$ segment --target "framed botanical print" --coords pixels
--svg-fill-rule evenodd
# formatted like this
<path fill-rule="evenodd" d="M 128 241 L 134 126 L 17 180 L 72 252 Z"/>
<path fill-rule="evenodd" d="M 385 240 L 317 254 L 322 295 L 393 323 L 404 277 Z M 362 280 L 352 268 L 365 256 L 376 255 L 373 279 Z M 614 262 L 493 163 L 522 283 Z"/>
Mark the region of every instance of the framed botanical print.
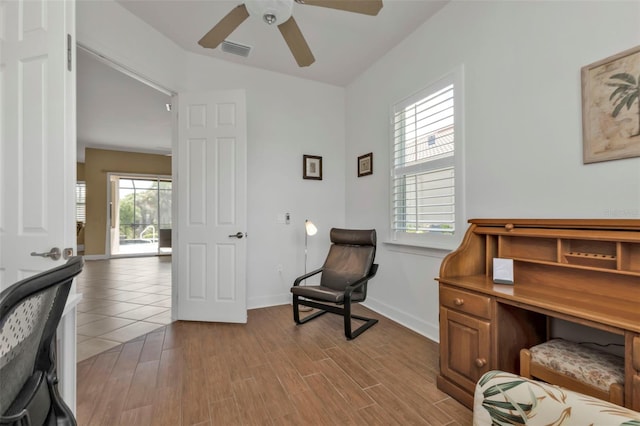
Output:
<path fill-rule="evenodd" d="M 581 71 L 582 87 L 583 162 L 590 163 L 640 156 L 640 46 L 639 46 L 583 67 Z"/>

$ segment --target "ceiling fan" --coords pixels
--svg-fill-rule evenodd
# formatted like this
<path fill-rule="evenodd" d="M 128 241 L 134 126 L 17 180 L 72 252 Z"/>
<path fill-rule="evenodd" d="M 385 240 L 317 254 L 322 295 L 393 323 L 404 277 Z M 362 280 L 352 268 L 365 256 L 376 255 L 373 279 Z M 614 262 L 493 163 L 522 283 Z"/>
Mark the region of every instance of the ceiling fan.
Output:
<path fill-rule="evenodd" d="M 311 65 L 315 59 L 305 39 L 292 14 L 294 0 L 245 0 L 244 4 L 237 6 L 224 17 L 206 34 L 197 43 L 203 47 L 214 49 L 221 43 L 242 23 L 250 16 L 258 16 L 269 25 L 276 24 L 295 59 L 300 67 L 305 67 Z M 378 14 L 382 7 L 382 0 L 295 0 L 296 3 L 324 7 L 374 16 Z"/>

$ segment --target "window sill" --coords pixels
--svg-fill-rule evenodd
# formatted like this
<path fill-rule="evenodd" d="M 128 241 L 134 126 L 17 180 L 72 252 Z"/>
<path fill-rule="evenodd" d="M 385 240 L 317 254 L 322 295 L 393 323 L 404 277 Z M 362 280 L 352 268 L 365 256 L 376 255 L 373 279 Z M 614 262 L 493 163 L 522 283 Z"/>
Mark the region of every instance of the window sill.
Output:
<path fill-rule="evenodd" d="M 438 258 L 442 258 L 455 249 L 444 248 L 422 245 L 393 241 L 384 241 L 383 244 L 388 250 L 403 253 L 425 256 Z"/>

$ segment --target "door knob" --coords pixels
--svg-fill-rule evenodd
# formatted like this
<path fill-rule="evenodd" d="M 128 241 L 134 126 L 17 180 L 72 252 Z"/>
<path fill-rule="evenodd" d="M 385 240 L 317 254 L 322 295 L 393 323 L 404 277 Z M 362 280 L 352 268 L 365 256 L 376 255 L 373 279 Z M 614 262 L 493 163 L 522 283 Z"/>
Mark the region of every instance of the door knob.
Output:
<path fill-rule="evenodd" d="M 242 232 L 238 232 L 235 234 L 229 235 L 230 238 L 233 238 L 242 239 L 244 235 Z"/>
<path fill-rule="evenodd" d="M 62 253 L 61 252 L 60 248 L 56 247 L 54 247 L 48 252 L 41 253 L 31 252 L 30 256 L 37 256 L 41 257 L 50 258 L 55 261 L 56 261 L 60 258 Z"/>

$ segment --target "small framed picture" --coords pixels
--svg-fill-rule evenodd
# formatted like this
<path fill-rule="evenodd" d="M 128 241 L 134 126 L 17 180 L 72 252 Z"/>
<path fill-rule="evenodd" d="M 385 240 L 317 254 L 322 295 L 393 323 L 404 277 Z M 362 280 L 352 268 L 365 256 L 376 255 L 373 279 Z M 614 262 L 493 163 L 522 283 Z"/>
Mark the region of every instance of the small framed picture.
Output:
<path fill-rule="evenodd" d="M 358 157 L 358 177 L 369 175 L 373 173 L 373 153 L 369 153 Z"/>
<path fill-rule="evenodd" d="M 322 180 L 322 156 L 307 155 L 303 155 L 303 179 Z"/>

